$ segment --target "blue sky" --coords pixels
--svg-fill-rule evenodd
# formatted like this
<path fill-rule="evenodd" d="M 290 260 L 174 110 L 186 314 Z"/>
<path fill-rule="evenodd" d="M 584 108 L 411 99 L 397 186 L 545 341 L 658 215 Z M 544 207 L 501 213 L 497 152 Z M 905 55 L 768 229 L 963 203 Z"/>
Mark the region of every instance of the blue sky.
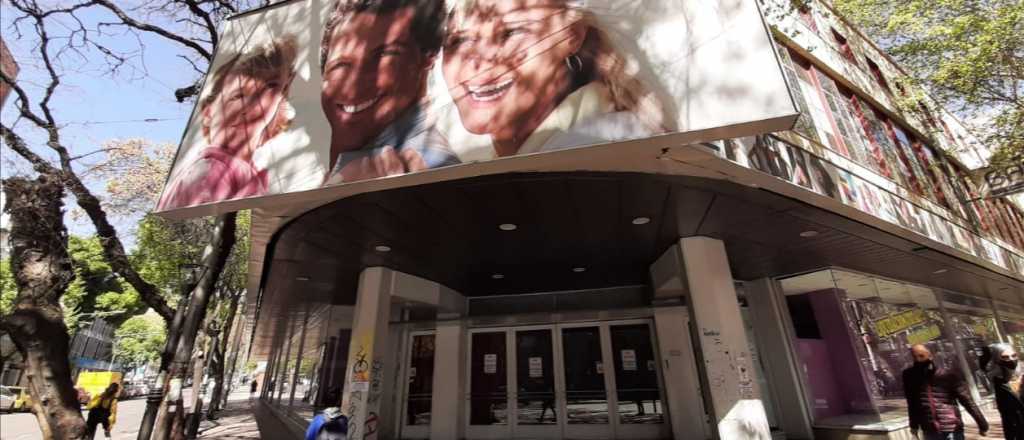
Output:
<path fill-rule="evenodd" d="M 96 38 L 122 50 L 138 49 L 140 41 L 144 49 L 114 76 L 95 49 L 85 53 L 85 58 L 68 54 L 61 58 L 62 83 L 51 103 L 56 119 L 65 126 L 61 132 L 64 142 L 75 155 L 96 151 L 104 141 L 112 139 L 145 138 L 157 143 L 178 143 L 192 108 L 192 102 L 181 104 L 175 101 L 174 90 L 188 85 L 200 75 L 179 54 L 193 55 L 181 46 L 150 34 L 133 35 L 120 28 L 106 28 L 109 34 Z M 39 41 L 27 22 L 23 23 L 21 38 L 11 24 L 17 13 L 4 1 L 0 6 L 0 33 L 20 66 L 18 81 L 37 101 L 41 91 L 40 86 L 48 80 L 35 48 Z M 46 151 L 41 131 L 29 129 L 31 123 L 25 120 L 17 121 L 16 96 L 12 93 L 0 110 L 0 120 L 30 140 L 36 151 Z M 94 7 L 79 16 L 90 30 L 100 21 L 113 21 L 113 17 L 103 10 Z M 0 174 L 4 177 L 27 169 L 12 169 L 8 160 L 15 154 L 5 146 L 0 149 Z M 68 216 L 69 228 L 73 234 L 89 235 L 95 232 L 88 220 L 75 220 Z M 120 219 L 117 226 L 130 248 L 134 240 L 126 236 L 134 219 Z M 52 23 L 50 33 L 68 32 L 62 23 Z M 98 193 L 102 193 L 102 186 L 94 182 L 90 186 Z"/>

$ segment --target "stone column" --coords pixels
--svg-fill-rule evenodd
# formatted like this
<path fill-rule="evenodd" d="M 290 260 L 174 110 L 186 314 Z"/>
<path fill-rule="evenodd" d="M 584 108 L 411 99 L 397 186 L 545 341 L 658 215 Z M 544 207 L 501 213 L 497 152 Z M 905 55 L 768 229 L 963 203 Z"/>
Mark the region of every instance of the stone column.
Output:
<path fill-rule="evenodd" d="M 382 389 L 384 359 L 387 355 L 388 324 L 390 319 L 392 274 L 390 270 L 382 267 L 371 267 L 363 270 L 360 275 L 353 321 L 351 343 L 349 349 L 341 411 L 348 417 L 349 428 L 347 439 L 377 439 L 379 428 L 386 422 L 379 420 Z"/>
<path fill-rule="evenodd" d="M 457 319 L 437 322 L 435 338 L 434 369 L 431 404 L 432 408 L 430 432 L 430 438 L 437 440 L 457 439 L 462 438 L 464 421 L 462 411 L 465 404 L 464 386 L 466 373 L 465 368 L 465 349 L 466 329 L 463 321 Z"/>
<path fill-rule="evenodd" d="M 703 367 L 711 403 L 712 429 L 716 430 L 720 439 L 750 439 L 767 440 L 771 438 L 770 429 L 753 367 L 749 345 L 744 329 L 739 305 L 723 241 L 706 237 L 680 238 L 679 248 L 683 279 L 699 345 L 704 363 Z"/>
<path fill-rule="evenodd" d="M 686 440 L 694 438 L 707 438 L 711 434 L 708 430 L 708 422 L 705 414 L 702 396 L 689 326 L 689 318 L 686 308 L 679 305 L 654 308 L 654 322 L 657 332 L 658 349 L 663 363 L 662 369 L 668 412 L 668 418 L 672 427 L 673 438 L 677 440 Z"/>
<path fill-rule="evenodd" d="M 775 395 L 775 401 L 779 403 L 777 418 L 788 439 L 810 439 L 814 438 L 805 392 L 799 374 L 799 363 L 795 356 L 795 351 L 792 345 L 792 324 L 789 316 L 785 298 L 776 288 L 775 281 L 769 278 L 763 278 L 745 284 L 747 301 L 754 331 L 758 339 L 762 342 L 760 354 L 765 368 L 765 379 L 770 385 Z"/>

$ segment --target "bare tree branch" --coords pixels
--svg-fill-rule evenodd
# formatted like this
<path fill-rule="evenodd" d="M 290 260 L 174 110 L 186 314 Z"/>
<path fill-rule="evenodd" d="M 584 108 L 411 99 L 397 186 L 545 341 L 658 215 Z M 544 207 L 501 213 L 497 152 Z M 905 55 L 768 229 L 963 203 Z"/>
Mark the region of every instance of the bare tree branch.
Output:
<path fill-rule="evenodd" d="M 198 6 L 195 0 L 181 0 L 195 16 L 199 17 L 204 23 L 206 29 L 210 35 L 210 42 L 212 47 L 217 47 L 218 39 L 218 35 L 215 23 L 213 21 L 209 13 L 208 13 Z M 212 60 L 212 55 L 206 59 L 208 60 Z"/>
<path fill-rule="evenodd" d="M 183 36 L 158 26 L 148 23 L 137 21 L 119 7 L 108 0 L 95 0 L 94 3 L 107 9 L 116 15 L 122 22 L 121 24 L 143 31 L 150 32 L 183 45 L 193 50 L 208 61 L 212 59 L 212 53 L 206 48 L 198 44 L 192 39 Z M 209 15 L 200 10 L 208 19 Z M 213 34 L 217 34 L 214 29 Z"/>

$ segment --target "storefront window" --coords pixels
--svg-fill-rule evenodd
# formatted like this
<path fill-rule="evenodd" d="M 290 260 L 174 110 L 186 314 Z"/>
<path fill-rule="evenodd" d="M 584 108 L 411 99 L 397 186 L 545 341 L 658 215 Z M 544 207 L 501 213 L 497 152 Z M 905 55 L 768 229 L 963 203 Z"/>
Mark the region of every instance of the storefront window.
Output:
<path fill-rule="evenodd" d="M 960 343 L 967 366 L 981 396 L 989 396 L 993 391 L 986 375 L 980 364 L 980 359 L 984 352 L 985 347 L 999 340 L 995 319 L 989 301 L 950 292 L 944 292 L 942 296 L 943 304 L 949 318 L 949 326 L 955 337 Z"/>
<path fill-rule="evenodd" d="M 810 393 L 812 410 L 816 423 L 866 423 L 888 421 L 906 416 L 906 402 L 903 392 L 902 371 L 913 364 L 909 349 L 912 345 L 923 344 L 929 348 L 938 367 L 961 370 L 953 337 L 949 336 L 935 293 L 929 288 L 841 270 L 826 270 L 780 280 L 794 327 L 795 345 Z"/>
<path fill-rule="evenodd" d="M 305 330 L 298 333 L 304 340 L 294 342 L 301 348 L 301 352 L 297 353 L 296 364 L 296 369 L 294 373 L 294 384 L 289 401 L 293 413 L 305 419 L 312 419 L 314 412 L 314 406 L 319 388 L 319 375 L 326 351 L 325 340 L 327 325 L 330 315 L 330 306 L 320 305 L 309 309 L 309 318 L 305 320 Z"/>
<path fill-rule="evenodd" d="M 995 301 L 995 306 L 998 310 L 1000 320 L 1002 325 L 1001 329 L 1004 334 L 1006 341 L 1014 345 L 1018 352 L 1024 352 L 1024 307 L 1014 305 L 999 301 Z"/>

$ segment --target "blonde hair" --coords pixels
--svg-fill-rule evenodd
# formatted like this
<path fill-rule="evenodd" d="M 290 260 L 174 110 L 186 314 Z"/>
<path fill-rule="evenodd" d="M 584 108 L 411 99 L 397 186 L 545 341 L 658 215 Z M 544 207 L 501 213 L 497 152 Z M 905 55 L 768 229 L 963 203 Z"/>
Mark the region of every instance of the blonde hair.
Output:
<path fill-rule="evenodd" d="M 634 75 L 628 72 L 628 62 L 615 46 L 607 32 L 602 29 L 594 13 L 580 4 L 579 0 L 555 0 L 551 3 L 557 3 L 579 23 L 585 27 L 584 39 L 579 50 L 566 60 L 571 76 L 570 92 L 592 82 L 600 82 L 605 88 L 616 111 L 631 112 L 652 131 L 665 132 L 671 128 L 666 118 L 666 111 L 661 101 Z M 454 15 L 478 8 L 479 0 L 456 0 L 449 14 L 449 25 L 454 22 Z M 578 57 L 579 61 L 574 68 L 572 57 Z"/>
<path fill-rule="evenodd" d="M 285 35 L 272 42 L 260 46 L 247 53 L 236 54 L 214 72 L 211 78 L 211 86 L 208 93 L 198 102 L 200 114 L 208 108 L 219 96 L 223 91 L 227 77 L 232 73 L 244 75 L 256 79 L 267 81 L 278 79 L 289 80 L 294 70 L 294 66 L 297 53 L 297 43 L 294 35 Z M 282 117 L 278 117 L 271 126 L 267 127 L 267 139 L 271 138 L 287 129 L 291 121 L 287 114 Z M 209 137 L 209 126 L 204 123 L 202 128 L 204 136 Z M 285 84 L 284 91 L 290 86 Z"/>
<path fill-rule="evenodd" d="M 584 40 L 580 48 L 573 56 L 579 57 L 581 66 L 578 72 L 574 72 L 573 86 L 577 87 L 596 81 L 604 85 L 616 111 L 626 111 L 635 114 L 640 121 L 654 130 L 661 132 L 668 131 L 668 125 L 663 105 L 653 92 L 647 88 L 639 78 L 628 72 L 628 63 L 625 57 L 617 50 L 607 32 L 600 27 L 594 13 L 582 7 L 571 6 L 567 0 L 566 8 L 579 16 L 579 20 L 586 28 Z"/>

